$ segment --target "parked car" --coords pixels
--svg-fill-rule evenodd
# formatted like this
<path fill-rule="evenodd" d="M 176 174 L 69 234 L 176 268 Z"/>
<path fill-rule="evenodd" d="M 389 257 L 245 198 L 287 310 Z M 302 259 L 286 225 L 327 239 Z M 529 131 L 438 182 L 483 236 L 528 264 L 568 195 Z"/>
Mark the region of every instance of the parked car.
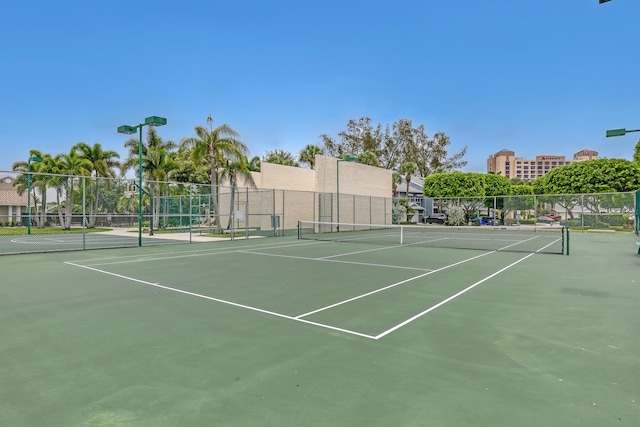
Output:
<path fill-rule="evenodd" d="M 540 216 L 536 218 L 536 222 L 550 224 L 552 224 L 557 221 L 553 218 L 547 215 L 543 215 L 545 216 Z"/>
<path fill-rule="evenodd" d="M 496 226 L 500 225 L 500 220 L 493 217 L 485 216 L 480 216 L 482 217 L 477 217 L 472 219 L 472 224 L 475 225 L 487 225 Z"/>
<path fill-rule="evenodd" d="M 432 223 L 444 224 L 446 221 L 448 217 L 446 213 L 434 213 L 434 214 L 427 216 L 423 217 L 423 222 L 431 224 Z"/>

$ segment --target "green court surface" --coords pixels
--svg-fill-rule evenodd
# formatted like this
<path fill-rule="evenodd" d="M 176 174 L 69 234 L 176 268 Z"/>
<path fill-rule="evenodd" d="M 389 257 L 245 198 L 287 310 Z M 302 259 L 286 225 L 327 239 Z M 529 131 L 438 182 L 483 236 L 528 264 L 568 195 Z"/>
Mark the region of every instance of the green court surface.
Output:
<path fill-rule="evenodd" d="M 575 426 L 639 425 L 640 413 L 640 259 L 633 234 L 575 233 L 571 235 L 571 256 L 558 255 L 312 241 L 284 238 L 0 257 L 0 426 Z"/>

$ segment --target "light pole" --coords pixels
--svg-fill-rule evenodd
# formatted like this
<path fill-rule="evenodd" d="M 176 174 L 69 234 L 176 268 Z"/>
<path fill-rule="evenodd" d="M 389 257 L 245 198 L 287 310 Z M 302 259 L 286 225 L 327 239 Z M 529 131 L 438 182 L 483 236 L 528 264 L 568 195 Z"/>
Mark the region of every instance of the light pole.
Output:
<path fill-rule="evenodd" d="M 636 235 L 640 234 L 640 203 L 638 199 L 638 195 L 640 194 L 640 189 L 635 194 L 635 198 L 636 198 L 635 202 L 636 206 L 635 211 L 635 219 L 634 223 L 635 231 Z M 606 137 L 610 137 L 623 136 L 627 133 L 640 132 L 640 129 L 630 130 L 623 128 L 617 129 L 606 130 Z"/>
<path fill-rule="evenodd" d="M 30 156 L 28 159 L 28 171 L 27 175 L 28 181 L 28 201 L 27 205 L 28 217 L 28 221 L 27 226 L 29 236 L 31 233 L 31 202 L 30 204 L 31 198 L 31 175 L 30 166 L 31 162 L 42 162 L 44 158 L 37 156 Z"/>
<path fill-rule="evenodd" d="M 638 132 L 640 132 L 640 129 L 633 130 L 629 130 L 622 128 L 620 129 L 615 129 L 607 130 L 606 133 L 606 137 L 610 137 L 623 136 L 627 133 Z"/>
<path fill-rule="evenodd" d="M 142 166 L 142 128 L 145 126 L 159 126 L 166 125 L 168 119 L 156 116 L 146 117 L 144 124 L 142 123 L 136 126 L 122 125 L 117 128 L 118 133 L 127 134 L 133 134 L 137 130 L 139 130 L 139 180 L 138 184 L 139 202 L 138 217 L 139 215 L 138 228 L 139 233 L 138 238 L 138 245 L 142 247 L 142 197 L 143 193 L 142 186 L 143 173 Z"/>

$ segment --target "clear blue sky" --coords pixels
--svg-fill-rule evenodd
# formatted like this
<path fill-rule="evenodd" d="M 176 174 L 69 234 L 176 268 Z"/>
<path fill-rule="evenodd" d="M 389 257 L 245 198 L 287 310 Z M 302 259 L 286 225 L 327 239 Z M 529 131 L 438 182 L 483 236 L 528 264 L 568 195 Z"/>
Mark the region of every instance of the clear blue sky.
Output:
<path fill-rule="evenodd" d="M 615 0 L 599 6 L 598 0 L 335 0 L 131 1 L 24 0 L 3 2 L 0 8 L 0 147 L 0 170 L 9 170 L 15 161 L 27 160 L 29 148 L 55 155 L 69 150 L 75 142 L 99 143 L 124 155 L 125 136 L 115 132 L 120 124 L 136 125 L 152 114 L 168 118 L 168 125 L 158 129 L 161 136 L 178 142 L 211 114 L 217 125 L 227 123 L 238 131 L 254 156 L 279 147 L 297 154 L 305 144 L 319 142 L 319 134 L 337 135 L 349 119 L 370 116 L 376 124 L 407 118 L 425 126 L 429 135 L 441 130 L 451 137 L 451 154 L 468 145 L 467 171 L 486 172 L 486 157 L 506 147 L 527 159 L 539 154 L 571 155 L 583 148 L 598 150 L 602 157 L 631 158 L 638 134 L 605 139 L 606 128 L 640 128 L 640 85 L 638 81 L 640 2 L 636 0 Z"/>

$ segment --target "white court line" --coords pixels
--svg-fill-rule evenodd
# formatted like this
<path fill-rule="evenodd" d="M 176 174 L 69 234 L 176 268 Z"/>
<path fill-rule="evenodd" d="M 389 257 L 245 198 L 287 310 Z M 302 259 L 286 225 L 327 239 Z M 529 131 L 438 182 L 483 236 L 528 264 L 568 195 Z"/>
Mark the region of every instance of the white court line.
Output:
<path fill-rule="evenodd" d="M 86 269 L 124 279 L 174 292 L 221 303 L 282 318 L 312 325 L 345 333 L 371 339 L 375 339 L 373 336 L 353 331 L 303 319 L 298 319 L 294 317 L 246 305 L 187 291 L 162 285 L 158 283 L 154 283 L 98 269 L 91 267 L 70 262 L 65 262 L 65 264 Z"/>
<path fill-rule="evenodd" d="M 435 239 L 425 240 L 418 242 L 411 243 L 405 244 L 400 244 L 371 249 L 364 250 L 345 253 L 332 255 L 318 258 L 316 259 L 320 260 L 324 260 L 332 258 L 351 255 L 372 252 L 376 251 L 393 249 L 400 248 L 408 246 L 416 245 L 438 241 L 443 240 L 447 240 L 447 238 L 441 238 L 439 239 Z"/>
<path fill-rule="evenodd" d="M 385 287 L 377 289 L 373 291 L 353 297 L 349 299 L 338 302 L 297 316 L 294 318 L 298 319 L 332 308 L 366 297 L 391 288 L 413 281 L 434 273 L 459 265 L 484 256 L 495 253 L 495 251 L 485 253 L 451 264 L 405 280 L 391 284 Z"/>
<path fill-rule="evenodd" d="M 560 240 L 559 238 L 557 240 L 545 246 L 534 253 L 529 254 L 507 266 L 473 284 L 448 298 L 408 319 L 389 329 L 376 336 L 375 339 L 379 339 L 400 328 L 408 324 L 447 303 L 470 290 L 488 280 L 498 275 L 513 266 L 536 254 Z"/>
<path fill-rule="evenodd" d="M 248 245 L 236 246 L 231 249 L 228 247 L 221 247 L 202 249 L 197 249 L 186 251 L 180 251 L 179 254 L 188 254 L 193 253 L 193 254 L 205 252 L 218 252 L 216 251 L 232 252 L 239 248 L 250 248 L 268 246 L 267 249 L 272 248 L 285 247 L 303 245 L 308 245 L 324 243 L 326 242 L 311 241 L 313 242 L 297 243 L 292 245 L 287 242 L 283 243 L 278 246 L 273 243 L 250 244 Z M 91 259 L 91 261 L 102 261 L 106 260 L 131 259 L 133 255 L 127 255 L 125 256 L 117 256 L 98 258 Z M 161 252 L 157 253 L 138 254 L 134 256 L 141 258 L 146 257 L 153 257 L 161 255 L 173 254 L 177 252 Z M 88 260 L 84 259 L 82 260 L 72 260 L 68 262 L 82 262 Z M 210 242 L 214 244 L 219 243 L 224 245 L 226 242 Z M 158 245 L 153 245 L 151 246 L 146 246 L 146 248 L 155 247 Z"/>
<path fill-rule="evenodd" d="M 511 247 L 514 246 L 530 241 L 534 239 L 536 239 L 540 236 L 535 236 L 533 237 L 532 237 L 523 241 L 520 241 L 504 247 L 497 249 L 500 251 Z M 546 247 L 550 245 L 545 246 Z M 553 243 L 555 243 L 554 241 Z M 541 248 L 540 250 L 542 250 Z"/>
<path fill-rule="evenodd" d="M 213 248 L 215 249 L 201 250 L 197 251 L 181 252 L 178 254 L 168 252 L 157 254 L 146 254 L 138 256 L 120 257 L 116 257 L 112 258 L 84 260 L 74 262 L 81 262 L 92 261 L 85 265 L 94 266 L 98 266 L 122 264 L 144 262 L 166 260 L 168 259 L 191 258 L 214 255 L 243 252 L 235 248 Z M 294 245 L 286 245 L 266 247 L 261 249 L 275 249 L 325 243 L 323 242 L 308 242 Z M 124 259 L 121 261 L 115 261 L 94 263 L 93 261 L 109 260 L 110 259 Z M 251 248 L 255 246 L 248 245 L 247 247 Z"/>
<path fill-rule="evenodd" d="M 326 257 L 317 258 L 278 254 L 273 254 L 249 251 L 247 250 L 241 250 L 236 252 L 247 254 L 282 258 L 286 258 L 304 260 L 312 261 L 329 262 L 358 265 L 377 267 L 386 268 L 390 268 L 410 270 L 421 271 L 433 271 L 433 269 L 429 269 L 414 267 L 408 267 L 402 266 L 360 262 L 339 260 L 326 259 Z"/>

